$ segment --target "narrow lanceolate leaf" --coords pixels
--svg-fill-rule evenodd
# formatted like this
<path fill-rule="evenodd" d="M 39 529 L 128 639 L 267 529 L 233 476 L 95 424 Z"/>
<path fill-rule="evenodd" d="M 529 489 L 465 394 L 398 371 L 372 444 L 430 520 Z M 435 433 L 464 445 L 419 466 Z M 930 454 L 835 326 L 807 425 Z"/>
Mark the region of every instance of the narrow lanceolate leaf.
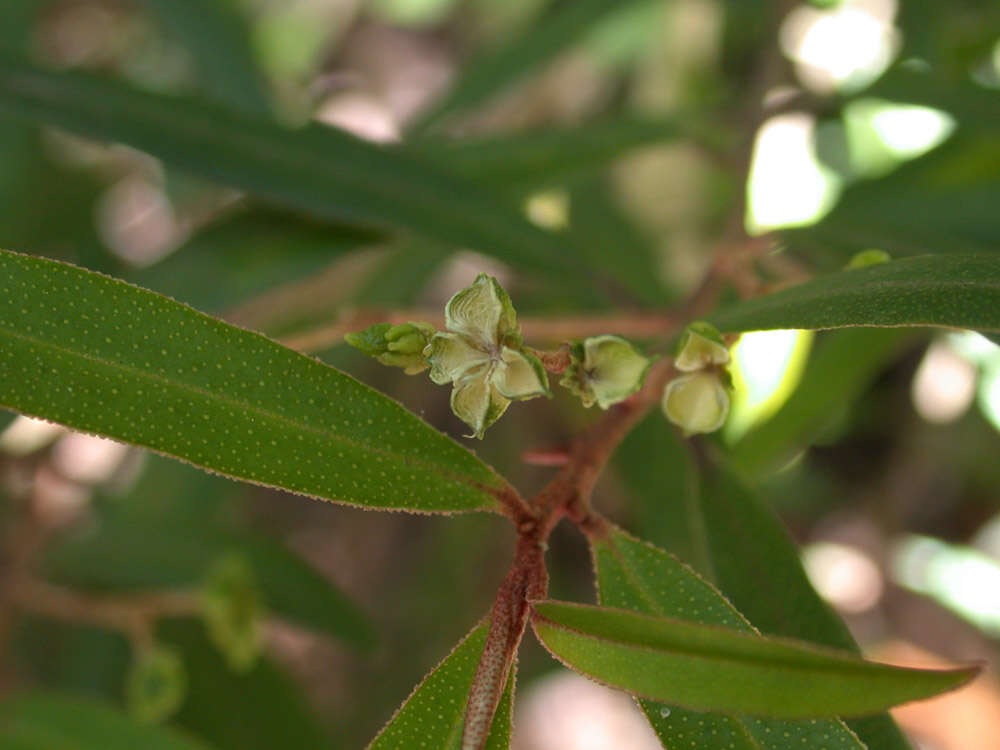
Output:
<path fill-rule="evenodd" d="M 210 746 L 188 735 L 169 728 L 141 724 L 110 706 L 88 700 L 51 693 L 39 693 L 13 695 L 0 704 L 0 745 L 7 750 L 132 750 L 139 748 L 146 750 L 210 750 Z"/>
<path fill-rule="evenodd" d="M 395 230 L 407 230 L 451 245 L 472 248 L 537 271 L 574 273 L 573 251 L 563 240 L 530 224 L 511 203 L 422 159 L 371 144 L 336 129 L 314 125 L 292 131 L 270 122 L 197 101 L 142 92 L 119 82 L 81 74 L 46 72 L 9 58 L 0 58 L 0 114 L 9 113 L 61 127 L 86 137 L 120 142 L 148 152 L 179 168 L 321 218 Z"/>
<path fill-rule="evenodd" d="M 487 639 L 488 622 L 484 622 L 472 630 L 447 657 L 422 681 L 369 746 L 367 750 L 408 750 L 415 747 L 424 750 L 460 750 L 467 702 L 475 671 Z M 510 741 L 511 711 L 514 689 L 515 675 L 512 670 L 495 715 L 485 747 L 486 750 L 508 750 Z"/>
<path fill-rule="evenodd" d="M 621 118 L 590 123 L 571 128 L 543 129 L 475 138 L 422 140 L 407 144 L 405 148 L 435 161 L 462 175 L 506 190 L 525 191 L 561 184 L 581 174 L 606 165 L 630 150 L 647 144 L 671 140 L 687 133 L 673 120 Z"/>
<path fill-rule="evenodd" d="M 864 661 L 849 653 L 820 648 L 795 640 L 763 637 L 733 629 L 614 609 L 543 600 L 534 604 L 533 627 L 540 640 L 552 654 L 575 670 L 604 683 L 650 699 L 698 710 L 797 719 L 870 714 L 904 702 L 926 698 L 958 687 L 979 672 L 977 668 L 937 671 L 910 669 Z"/>
<path fill-rule="evenodd" d="M 435 512 L 495 509 L 495 492 L 505 482 L 473 455 L 390 400 L 336 370 L 260 336 L 218 321 L 156 294 L 67 264 L 0 251 L 0 406 L 162 452 L 224 475 L 323 499 L 369 507 Z"/>
<path fill-rule="evenodd" d="M 447 94 L 422 117 L 416 128 L 424 129 L 448 116 L 481 103 L 555 57 L 613 12 L 634 4 L 636 0 L 575 0 L 561 4 L 556 10 L 545 15 L 530 29 L 499 48 L 470 63 L 467 70 Z"/>
<path fill-rule="evenodd" d="M 215 98 L 249 114 L 265 116 L 271 114 L 269 99 L 264 86 L 264 76 L 257 66 L 250 40 L 249 25 L 232 3 L 226 0 L 140 0 L 165 26 L 193 57 L 199 78 L 206 90 Z"/>
<path fill-rule="evenodd" d="M 773 294 L 748 300 L 721 311 L 709 319 L 723 332 L 774 329 L 822 329 L 856 326 L 898 327 L 915 326 L 955 327 L 994 332 L 1000 330 L 1000 258 L 995 255 L 972 255 L 951 254 L 912 257 L 880 265 L 845 271 L 818 278 Z"/>
<path fill-rule="evenodd" d="M 604 605 L 752 632 L 757 632 L 716 588 L 670 554 L 630 536 L 616 527 L 610 526 L 590 539 L 600 598 Z M 816 719 L 805 721 L 751 718 L 724 714 L 707 714 L 640 699 L 641 707 L 666 748 L 698 747 L 702 750 L 813 750 L 824 747 L 828 750 L 864 750 L 864 744 L 838 719 Z"/>

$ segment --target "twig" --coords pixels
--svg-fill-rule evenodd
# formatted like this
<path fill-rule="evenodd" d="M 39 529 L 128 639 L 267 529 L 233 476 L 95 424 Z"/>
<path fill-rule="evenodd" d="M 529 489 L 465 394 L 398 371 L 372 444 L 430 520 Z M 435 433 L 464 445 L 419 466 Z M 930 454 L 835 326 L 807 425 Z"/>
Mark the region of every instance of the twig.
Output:
<path fill-rule="evenodd" d="M 185 617 L 198 615 L 201 611 L 201 597 L 194 591 L 164 591 L 114 596 L 99 596 L 80 592 L 26 576 L 19 576 L 8 582 L 7 600 L 14 607 L 24 612 L 77 623 L 87 623 L 123 633 L 139 646 L 148 645 L 155 620 L 165 617 Z"/>

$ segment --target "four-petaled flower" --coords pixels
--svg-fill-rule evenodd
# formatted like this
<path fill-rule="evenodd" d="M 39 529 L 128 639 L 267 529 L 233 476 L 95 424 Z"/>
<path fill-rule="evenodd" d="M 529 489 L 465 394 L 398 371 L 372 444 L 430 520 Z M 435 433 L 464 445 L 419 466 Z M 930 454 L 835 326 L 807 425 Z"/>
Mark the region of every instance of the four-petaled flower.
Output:
<path fill-rule="evenodd" d="M 431 366 L 430 379 L 440 385 L 452 383 L 451 406 L 454 413 L 474 430 L 474 436 L 481 439 L 485 430 L 503 414 L 512 400 L 521 400 L 550 395 L 546 373 L 540 359 L 523 350 L 514 308 L 507 293 L 493 277 L 481 273 L 471 286 L 456 293 L 446 306 L 446 332 L 435 333 L 422 353 Z"/>

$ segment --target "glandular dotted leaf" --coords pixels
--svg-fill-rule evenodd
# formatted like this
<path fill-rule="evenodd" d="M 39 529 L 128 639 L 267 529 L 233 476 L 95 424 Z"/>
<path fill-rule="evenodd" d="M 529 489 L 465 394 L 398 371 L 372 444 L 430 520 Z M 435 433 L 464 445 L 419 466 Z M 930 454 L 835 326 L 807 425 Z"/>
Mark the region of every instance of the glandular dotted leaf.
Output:
<path fill-rule="evenodd" d="M 216 320 L 159 295 L 67 264 L 0 251 L 0 406 L 161 452 L 222 474 L 315 497 L 368 507 L 440 512 L 496 509 L 491 489 L 503 488 L 505 482 L 465 449 L 419 420 L 398 404 L 332 368 L 256 334 Z"/>

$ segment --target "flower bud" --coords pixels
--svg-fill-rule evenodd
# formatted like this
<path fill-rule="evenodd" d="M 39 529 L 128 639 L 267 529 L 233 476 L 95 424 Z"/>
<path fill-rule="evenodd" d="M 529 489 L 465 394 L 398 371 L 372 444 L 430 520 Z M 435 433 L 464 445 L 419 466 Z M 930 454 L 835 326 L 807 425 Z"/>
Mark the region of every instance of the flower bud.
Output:
<path fill-rule="evenodd" d="M 408 374 L 416 374 L 424 370 L 429 366 L 422 353 L 435 331 L 434 327 L 418 321 L 395 325 L 387 323 L 375 324 L 362 331 L 350 333 L 345 336 L 346 343 L 375 358 L 384 365 L 400 367 Z"/>
<path fill-rule="evenodd" d="M 729 361 L 729 352 L 718 330 L 713 326 L 707 323 L 699 321 L 691 324 L 686 328 L 679 341 L 674 366 L 679 370 L 685 372 L 693 372 L 714 365 L 726 365 Z"/>
<path fill-rule="evenodd" d="M 730 404 L 730 396 L 719 373 L 712 370 L 706 370 L 683 375 L 673 380 L 666 386 L 662 401 L 663 412 L 669 420 L 683 429 L 686 434 L 714 432 L 723 425 L 728 415 Z"/>
<path fill-rule="evenodd" d="M 596 402 L 603 410 L 622 401 L 640 389 L 652 361 L 643 355 L 627 340 L 614 335 L 603 335 L 589 338 L 573 346 L 570 354 L 571 363 L 560 383 L 580 398 L 584 406 L 588 408 Z"/>
<path fill-rule="evenodd" d="M 238 672 L 247 672 L 253 667 L 261 649 L 265 612 L 260 593 L 249 565 L 240 557 L 230 557 L 222 560 L 211 569 L 204 585 L 202 600 L 202 617 L 210 638 L 226 659 L 232 669 Z"/>
<path fill-rule="evenodd" d="M 179 709 L 184 700 L 187 687 L 186 675 L 181 658 L 175 650 L 156 645 L 137 654 L 126 676 L 125 691 L 126 701 L 130 712 L 136 720 L 145 723 L 157 723 L 170 717 Z"/>
<path fill-rule="evenodd" d="M 848 270 L 860 268 L 887 263 L 891 260 L 891 256 L 887 252 L 877 249 L 869 249 L 857 253 L 853 256 L 845 267 Z"/>

